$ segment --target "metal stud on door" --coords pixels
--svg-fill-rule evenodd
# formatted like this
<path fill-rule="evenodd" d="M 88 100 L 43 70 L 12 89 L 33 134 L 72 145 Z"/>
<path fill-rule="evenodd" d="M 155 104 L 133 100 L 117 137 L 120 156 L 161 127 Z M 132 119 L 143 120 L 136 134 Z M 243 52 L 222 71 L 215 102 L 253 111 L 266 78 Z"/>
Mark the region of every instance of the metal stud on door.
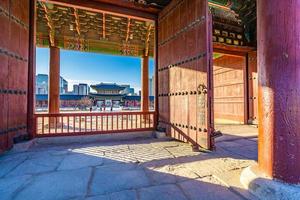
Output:
<path fill-rule="evenodd" d="M 158 24 L 158 46 L 159 70 L 158 74 L 159 88 L 159 101 L 164 103 L 159 108 L 159 120 L 162 126 L 166 127 L 167 134 L 179 140 L 191 143 L 194 148 L 213 149 L 213 140 L 210 135 L 213 131 L 211 100 L 212 96 L 211 87 L 212 81 L 211 58 L 212 54 L 211 27 L 211 16 L 208 9 L 208 2 L 201 0 L 173 0 L 167 7 L 163 9 L 159 15 Z"/>

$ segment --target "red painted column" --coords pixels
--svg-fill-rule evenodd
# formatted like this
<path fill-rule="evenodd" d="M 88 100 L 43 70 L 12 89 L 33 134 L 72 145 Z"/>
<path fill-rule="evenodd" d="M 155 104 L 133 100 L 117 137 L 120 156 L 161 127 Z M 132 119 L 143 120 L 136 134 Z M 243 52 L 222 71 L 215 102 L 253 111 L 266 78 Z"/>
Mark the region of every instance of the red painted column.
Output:
<path fill-rule="evenodd" d="M 49 96 L 48 94 L 49 112 L 50 114 L 55 113 L 59 113 L 60 105 L 60 88 L 59 90 L 60 84 L 60 49 L 56 47 L 50 47 L 50 56 L 49 75 Z"/>
<path fill-rule="evenodd" d="M 258 65 L 259 87 L 258 91 L 259 109 L 259 157 L 258 159 L 260 171 L 270 177 L 290 183 L 300 183 L 300 53 L 300 0 L 258 0 Z"/>
<path fill-rule="evenodd" d="M 27 102 L 28 100 L 27 109 L 27 122 L 28 132 L 30 139 L 34 138 L 36 133 L 36 129 L 34 120 L 35 120 L 34 116 L 35 110 L 35 85 L 36 63 L 36 12 L 36 1 L 30 1 L 29 14 L 30 14 L 29 18 L 30 22 L 29 27 L 30 27 L 29 32 L 29 46 L 28 67 L 28 89 Z"/>
<path fill-rule="evenodd" d="M 142 71 L 141 76 L 141 86 L 142 84 L 141 91 L 141 110 L 144 112 L 148 112 L 149 110 L 149 58 L 148 56 L 144 56 L 142 59 L 142 63 L 141 70 Z"/>

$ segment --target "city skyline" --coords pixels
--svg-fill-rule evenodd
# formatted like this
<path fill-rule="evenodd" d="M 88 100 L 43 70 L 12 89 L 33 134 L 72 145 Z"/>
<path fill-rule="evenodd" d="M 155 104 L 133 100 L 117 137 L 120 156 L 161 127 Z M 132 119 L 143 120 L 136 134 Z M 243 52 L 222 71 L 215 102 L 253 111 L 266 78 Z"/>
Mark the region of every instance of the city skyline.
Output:
<path fill-rule="evenodd" d="M 79 93 L 80 95 L 80 92 L 76 92 L 76 91 L 75 87 L 79 87 L 82 85 L 86 85 L 88 86 L 87 91 L 89 91 L 85 94 L 88 94 L 90 92 L 95 93 L 96 91 L 91 87 L 92 85 L 101 84 L 114 84 L 124 86 L 130 91 L 134 91 L 130 93 L 139 95 L 137 93 L 141 90 L 136 90 L 129 84 L 121 84 L 114 82 L 115 83 L 102 82 L 98 82 L 94 84 L 89 84 L 82 82 L 77 83 L 79 84 L 74 84 L 70 86 L 69 82 L 64 79 L 64 77 L 60 76 L 60 93 L 63 94 L 75 94 Z M 48 74 L 36 74 L 36 94 L 48 94 Z M 154 75 L 151 77 L 149 77 L 149 96 L 153 96 L 155 95 L 154 91 L 155 87 L 154 79 Z M 44 80 L 40 80 L 41 78 L 39 77 L 46 77 L 46 79 Z M 78 88 L 77 88 L 78 91 L 80 89 Z M 42 88 L 42 92 L 40 92 L 41 90 Z"/>
<path fill-rule="evenodd" d="M 132 57 L 118 56 L 108 55 L 96 53 L 89 53 L 74 51 L 61 50 L 61 63 L 60 74 L 64 79 L 68 81 L 68 89 L 70 92 L 75 84 L 85 83 L 91 85 L 97 84 L 102 82 L 109 83 L 125 84 L 129 84 L 138 92 L 141 88 L 141 59 L 138 57 Z M 36 64 L 37 68 L 36 70 L 36 74 L 48 74 L 49 68 L 49 48 L 37 48 Z M 150 58 L 149 65 L 149 78 L 153 76 L 154 66 L 154 60 Z M 98 67 L 103 66 L 105 67 Z"/>

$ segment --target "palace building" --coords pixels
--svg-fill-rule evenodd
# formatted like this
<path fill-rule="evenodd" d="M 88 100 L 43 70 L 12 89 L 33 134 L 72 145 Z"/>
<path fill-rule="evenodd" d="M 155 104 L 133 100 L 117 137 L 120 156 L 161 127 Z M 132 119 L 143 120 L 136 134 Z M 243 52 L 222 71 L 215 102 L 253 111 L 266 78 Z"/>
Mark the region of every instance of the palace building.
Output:
<path fill-rule="evenodd" d="M 91 88 L 97 92 L 95 93 L 86 93 L 60 94 L 60 108 L 76 108 L 80 106 L 82 99 L 87 98 L 91 99 L 94 106 L 101 107 L 117 107 L 121 106 L 125 108 L 139 108 L 141 105 L 141 97 L 134 94 L 132 88 L 130 88 L 130 85 L 119 85 L 115 83 L 102 83 L 95 85 L 91 85 Z M 36 94 L 36 108 L 41 109 L 39 108 L 48 109 L 48 98 L 49 98 L 47 94 Z M 150 108 L 154 109 L 154 96 L 149 96 Z M 78 85 L 84 85 L 87 89 L 88 85 L 86 84 L 80 84 Z"/>

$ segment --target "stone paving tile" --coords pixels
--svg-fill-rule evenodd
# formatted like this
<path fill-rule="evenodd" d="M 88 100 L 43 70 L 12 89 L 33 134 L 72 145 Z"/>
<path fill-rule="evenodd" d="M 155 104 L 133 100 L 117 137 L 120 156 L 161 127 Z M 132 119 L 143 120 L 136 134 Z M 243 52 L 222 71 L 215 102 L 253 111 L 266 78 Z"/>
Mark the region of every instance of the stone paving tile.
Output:
<path fill-rule="evenodd" d="M 17 190 L 22 187 L 28 184 L 31 179 L 31 176 L 29 175 L 25 175 L 27 176 L 13 177 L 1 179 L 0 180 L 0 199 L 3 200 L 11 200 L 16 193 Z"/>
<path fill-rule="evenodd" d="M 36 199 L 41 200 L 60 200 L 75 199 L 80 197 L 84 197 L 86 195 L 88 186 L 88 182 L 90 178 L 92 169 L 88 168 L 84 168 L 86 169 L 71 170 L 55 172 L 36 176 L 34 177 L 32 182 L 26 186 L 23 190 L 19 191 L 14 199 L 15 200 L 32 200 Z"/>
<path fill-rule="evenodd" d="M 102 171 L 113 171 L 111 172 L 118 171 L 135 170 L 139 170 L 143 169 L 140 165 L 133 163 L 124 163 L 116 162 L 111 164 L 107 164 L 100 166 L 96 167 L 96 169 L 98 169 Z"/>
<path fill-rule="evenodd" d="M 1 162 L 0 163 L 0 178 L 8 174 L 9 172 L 13 170 L 27 159 L 26 155 L 21 157 L 16 158 L 18 159 L 12 160 L 4 160 Z"/>
<path fill-rule="evenodd" d="M 187 200 L 183 193 L 179 187 L 173 184 L 167 184 L 169 185 L 152 186 L 154 187 L 143 188 L 138 191 L 139 199 L 142 200 Z"/>
<path fill-rule="evenodd" d="M 246 141 L 240 140 L 217 142 L 217 152 L 207 153 L 192 152 L 190 145 L 175 141 L 162 141 L 155 139 L 147 139 L 145 140 L 112 142 L 114 143 L 74 144 L 56 147 L 35 146 L 27 152 L 7 154 L 0 156 L 0 200 L 2 191 L 8 191 L 2 199 L 12 199 L 12 193 L 17 199 L 32 199 L 85 200 L 108 200 L 161 199 L 165 200 L 172 199 L 197 199 L 197 200 L 218 198 L 218 193 L 222 196 L 218 199 L 230 199 L 237 200 L 238 196 L 211 176 L 219 176 L 225 179 L 231 175 L 221 176 L 239 170 L 255 163 L 252 156 L 257 153 L 257 143 L 253 140 Z M 210 187 L 220 192 L 214 194 L 206 187 Z M 1 174 L 9 176 L 1 179 Z M 33 174 L 33 176 L 22 176 L 25 174 Z M 203 198 L 199 198 L 199 191 Z M 181 189 L 186 186 L 186 190 Z M 21 182 L 17 181 L 19 177 Z M 40 191 L 37 195 L 36 191 Z"/>
<path fill-rule="evenodd" d="M 150 146 L 146 148 L 132 149 L 133 155 L 139 162 L 146 162 L 154 160 L 158 160 L 174 158 L 174 156 L 172 155 L 166 150 L 162 148 L 153 148 Z"/>
<path fill-rule="evenodd" d="M 6 176 L 6 177 L 11 176 L 20 176 L 28 174 L 35 174 L 49 172 L 54 171 L 59 165 L 63 159 L 63 156 L 48 156 L 44 157 L 37 158 L 31 159 L 29 159 L 24 162 L 17 167 L 9 173 Z"/>
<path fill-rule="evenodd" d="M 252 147 L 251 145 L 249 150 L 249 148 L 246 148 L 250 146 L 246 146 L 244 147 L 232 147 L 224 149 L 226 150 L 226 151 L 231 153 L 232 156 L 238 155 L 241 156 L 246 159 L 253 160 L 257 160 L 257 154 L 258 156 L 255 146 L 252 150 L 251 147 Z"/>
<path fill-rule="evenodd" d="M 0 163 L 8 162 L 18 160 L 22 160 L 22 159 L 24 160 L 28 158 L 29 157 L 29 153 L 28 152 L 22 153 L 11 153 L 7 152 L 1 155 L 0 156 Z"/>
<path fill-rule="evenodd" d="M 129 151 L 127 152 L 118 153 L 116 152 L 105 152 L 103 158 L 104 164 L 119 163 L 121 162 L 126 163 L 138 163 L 138 161 L 136 157 L 134 156 L 133 152 Z"/>
<path fill-rule="evenodd" d="M 195 173 L 182 165 L 168 165 L 159 168 L 145 169 L 145 171 L 147 175 L 150 179 L 152 184 L 155 185 L 163 184 L 180 182 L 193 179 L 199 178 L 199 176 Z"/>
<path fill-rule="evenodd" d="M 127 144 L 124 145 L 119 143 L 120 144 L 112 143 L 114 144 L 109 143 L 107 144 L 106 144 L 99 146 L 99 144 L 92 145 L 84 147 L 80 146 L 73 149 L 73 150 L 80 149 L 90 149 L 94 151 L 101 152 L 113 152 L 117 153 L 121 152 L 125 152 L 129 150 L 129 148 Z"/>
<path fill-rule="evenodd" d="M 91 197 L 84 199 L 87 200 L 136 200 L 138 199 L 137 194 L 138 193 L 134 190 L 124 190 L 124 191 L 113 193 L 112 193 L 108 195 L 103 195 Z"/>
<path fill-rule="evenodd" d="M 186 181 L 186 182 L 179 183 L 179 185 L 190 200 L 237 200 L 244 199 L 232 192 L 224 185 L 212 177 L 206 177 L 199 179 Z"/>
<path fill-rule="evenodd" d="M 244 187 L 240 181 L 240 176 L 243 169 L 236 169 L 238 170 L 233 170 L 220 173 L 214 173 L 214 177 L 216 177 L 226 183 L 230 183 L 230 187 L 232 191 L 233 190 L 237 193 L 241 195 L 248 200 L 257 200 L 251 193 L 244 189 Z"/>
<path fill-rule="evenodd" d="M 74 154 L 70 155 L 67 155 L 61 163 L 58 168 L 58 170 L 64 170 L 77 169 L 86 167 L 102 165 L 103 163 L 103 159 L 104 158 L 91 155 L 81 154 Z"/>
<path fill-rule="evenodd" d="M 142 170 L 123 170 L 119 171 L 103 170 L 100 168 L 96 168 L 91 184 L 90 191 L 89 195 L 100 195 L 105 194 L 122 191 L 123 190 L 128 190 L 140 188 L 145 187 L 149 185 L 149 180 L 144 171 Z"/>
<path fill-rule="evenodd" d="M 233 142 L 240 144 L 241 146 L 256 145 L 257 144 L 256 141 L 251 140 L 247 139 L 239 139 L 241 140 L 236 140 Z"/>
<path fill-rule="evenodd" d="M 62 156 L 66 155 L 72 151 L 68 150 L 43 150 L 41 151 L 29 151 L 28 153 L 28 157 L 29 159 L 45 157 L 54 156 Z"/>
<path fill-rule="evenodd" d="M 195 155 L 199 155 L 201 153 L 197 152 L 193 152 L 191 146 L 187 144 L 183 145 L 182 145 L 175 147 L 166 147 L 166 151 L 167 150 L 175 157 L 191 156 Z"/>

